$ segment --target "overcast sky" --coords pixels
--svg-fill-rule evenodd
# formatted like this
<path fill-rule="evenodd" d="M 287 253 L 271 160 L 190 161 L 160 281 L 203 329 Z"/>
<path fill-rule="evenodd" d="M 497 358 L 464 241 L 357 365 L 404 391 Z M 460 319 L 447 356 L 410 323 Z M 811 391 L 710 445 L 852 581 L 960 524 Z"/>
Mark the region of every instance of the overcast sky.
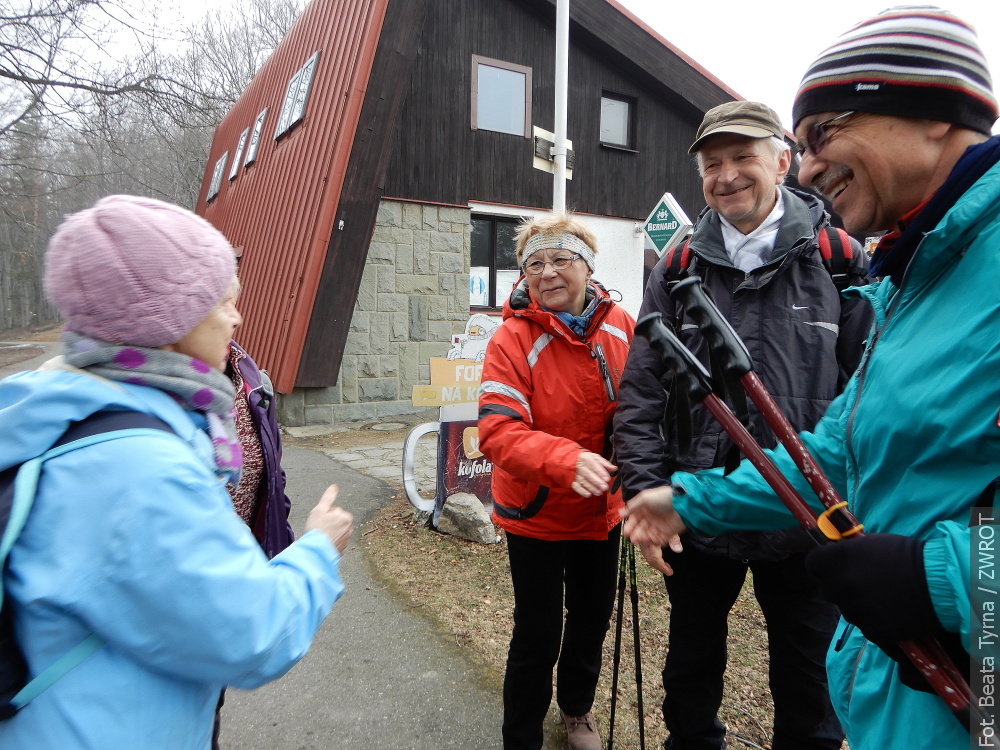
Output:
<path fill-rule="evenodd" d="M 815 2 L 759 0 L 617 0 L 658 33 L 746 99 L 763 101 L 776 110 L 790 131 L 792 100 L 800 79 L 811 62 L 841 34 L 857 23 L 891 6 L 905 4 L 897 0 L 822 0 Z M 933 3 L 911 0 L 910 5 L 937 4 L 971 23 L 977 30 L 982 48 L 993 73 L 995 90 L 1000 80 L 1000 0 L 952 0 Z M 181 13 L 189 22 L 208 9 L 226 7 L 228 0 L 160 0 L 162 11 Z"/>
<path fill-rule="evenodd" d="M 626 8 L 674 45 L 746 99 L 762 101 L 776 110 L 790 131 L 792 101 L 801 77 L 813 60 L 841 34 L 857 23 L 889 7 L 905 4 L 891 0 L 823 0 L 819 2 L 753 0 L 617 0 Z M 975 27 L 993 76 L 995 91 L 1000 80 L 1000 2 L 996 0 L 954 0 L 936 3 L 918 1 L 909 5 L 936 4 L 952 12 Z"/>

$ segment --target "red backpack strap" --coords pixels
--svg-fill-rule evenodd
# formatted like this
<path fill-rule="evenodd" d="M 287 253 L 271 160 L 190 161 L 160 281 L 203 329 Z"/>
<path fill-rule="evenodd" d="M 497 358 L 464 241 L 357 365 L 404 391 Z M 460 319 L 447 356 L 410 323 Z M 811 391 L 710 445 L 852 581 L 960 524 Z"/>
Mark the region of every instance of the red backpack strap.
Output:
<path fill-rule="evenodd" d="M 676 246 L 668 252 L 665 262 L 665 281 L 670 282 L 679 281 L 687 276 L 691 261 L 690 236 L 680 246 Z"/>
<path fill-rule="evenodd" d="M 817 236 L 819 249 L 823 263 L 838 290 L 843 289 L 850 285 L 850 272 L 853 250 L 850 237 L 845 230 L 826 225 Z"/>

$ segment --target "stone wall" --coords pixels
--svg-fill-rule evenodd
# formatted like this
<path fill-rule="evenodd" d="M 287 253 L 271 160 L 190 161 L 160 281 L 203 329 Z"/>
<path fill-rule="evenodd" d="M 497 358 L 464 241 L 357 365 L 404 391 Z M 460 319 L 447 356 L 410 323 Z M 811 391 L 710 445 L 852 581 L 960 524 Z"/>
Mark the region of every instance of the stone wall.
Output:
<path fill-rule="evenodd" d="M 325 388 L 298 388 L 278 400 L 279 420 L 287 426 L 313 425 L 378 418 L 419 411 L 411 403 L 411 386 L 429 383 L 429 358 L 444 356 L 451 346 L 451 335 L 463 333 L 469 314 L 470 209 L 383 200 L 380 205 L 336 386 Z"/>

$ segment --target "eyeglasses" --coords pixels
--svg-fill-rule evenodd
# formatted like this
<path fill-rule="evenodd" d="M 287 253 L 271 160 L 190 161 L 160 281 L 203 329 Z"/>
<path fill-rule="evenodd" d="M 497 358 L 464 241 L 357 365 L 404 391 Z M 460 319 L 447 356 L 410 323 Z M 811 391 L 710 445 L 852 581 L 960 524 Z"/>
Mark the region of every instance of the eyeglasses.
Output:
<path fill-rule="evenodd" d="M 545 261 L 537 260 L 526 263 L 523 269 L 527 275 L 537 275 L 542 274 L 547 263 L 551 265 L 555 271 L 561 271 L 567 269 L 574 261 L 578 260 L 581 256 L 577 254 L 567 256 L 561 256 L 549 261 Z"/>
<path fill-rule="evenodd" d="M 844 120 L 856 114 L 856 111 L 847 111 L 821 122 L 814 123 L 808 127 L 805 136 L 805 144 L 798 144 L 797 148 L 800 155 L 807 150 L 812 156 L 818 156 L 823 149 L 828 145 L 830 138 L 830 134 L 827 127 L 832 124 Z"/>

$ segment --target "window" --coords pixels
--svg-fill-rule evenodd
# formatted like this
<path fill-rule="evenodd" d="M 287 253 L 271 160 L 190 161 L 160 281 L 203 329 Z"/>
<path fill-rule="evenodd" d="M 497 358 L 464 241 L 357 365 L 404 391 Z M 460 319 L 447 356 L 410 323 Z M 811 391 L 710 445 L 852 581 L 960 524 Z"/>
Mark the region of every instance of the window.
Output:
<path fill-rule="evenodd" d="M 600 140 L 602 144 L 630 149 L 634 148 L 633 125 L 634 100 L 627 97 L 606 93 L 601 97 Z"/>
<path fill-rule="evenodd" d="M 282 135 L 303 119 L 307 102 L 318 60 L 319 53 L 317 50 L 296 73 L 289 82 L 275 131 L 274 139 L 276 140 Z"/>
<path fill-rule="evenodd" d="M 227 151 L 218 159 L 214 167 L 213 174 L 207 194 L 206 201 L 211 201 L 220 191 L 223 175 L 228 158 L 229 152 Z"/>
<path fill-rule="evenodd" d="M 473 130 L 488 130 L 530 138 L 531 104 L 531 68 L 484 57 L 472 55 L 472 95 L 471 126 Z"/>
<path fill-rule="evenodd" d="M 234 154 L 234 158 L 228 178 L 231 182 L 237 176 L 240 165 L 240 160 L 243 154 L 244 149 L 246 145 L 250 130 L 247 128 L 242 133 L 240 137 Z"/>
<path fill-rule="evenodd" d="M 519 219 L 489 216 L 472 216 L 471 228 L 470 307 L 500 308 L 509 295 L 520 274 L 515 251 L 515 234 Z"/>
<path fill-rule="evenodd" d="M 266 108 L 260 112 L 256 119 L 247 149 L 244 162 L 244 166 L 248 167 L 255 162 L 258 148 L 262 132 L 268 109 Z"/>

